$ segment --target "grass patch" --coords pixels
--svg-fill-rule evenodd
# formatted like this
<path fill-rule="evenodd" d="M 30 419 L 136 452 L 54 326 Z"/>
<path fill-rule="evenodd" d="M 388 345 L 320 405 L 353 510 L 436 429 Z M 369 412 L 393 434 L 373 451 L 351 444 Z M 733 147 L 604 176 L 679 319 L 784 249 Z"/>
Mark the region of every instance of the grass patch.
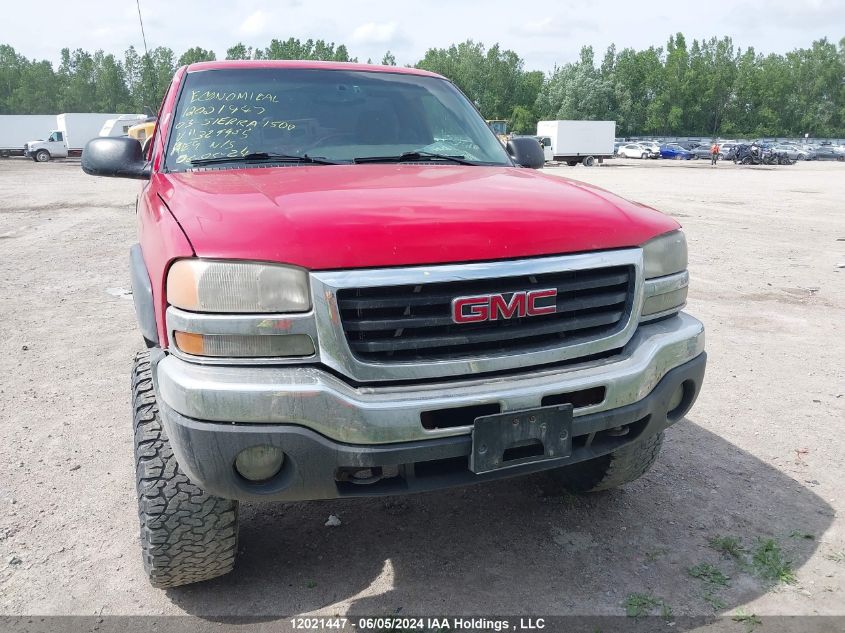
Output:
<path fill-rule="evenodd" d="M 716 536 L 709 539 L 708 543 L 710 547 L 726 556 L 736 559 L 740 559 L 745 551 L 740 538 L 729 536 Z"/>
<path fill-rule="evenodd" d="M 845 563 L 845 551 L 836 552 L 829 554 L 825 554 L 825 558 L 834 562 L 841 563 Z"/>
<path fill-rule="evenodd" d="M 764 579 L 790 584 L 794 584 L 797 580 L 790 561 L 786 560 L 780 547 L 774 539 L 760 540 L 752 555 L 751 564 L 756 573 Z"/>
<path fill-rule="evenodd" d="M 718 611 L 722 610 L 726 607 L 726 603 L 722 599 L 722 598 L 715 594 L 712 589 L 708 589 L 703 595 L 703 599 L 712 607 L 714 611 Z"/>
<path fill-rule="evenodd" d="M 741 610 L 732 616 L 732 620 L 746 625 L 748 632 L 753 631 L 754 628 L 762 623 L 761 619 L 755 614 L 749 614 Z"/>
<path fill-rule="evenodd" d="M 659 548 L 652 551 L 646 552 L 645 556 L 645 560 L 649 562 L 655 562 L 659 558 L 669 553 L 669 550 L 664 548 Z"/>
<path fill-rule="evenodd" d="M 307 583 L 307 588 L 312 589 L 316 587 L 317 587 L 317 583 L 315 581 L 311 580 L 310 579 Z"/>
<path fill-rule="evenodd" d="M 709 539 L 708 543 L 711 548 L 736 561 L 740 569 L 750 572 L 767 581 L 778 583 L 795 584 L 797 580 L 791 561 L 787 560 L 778 541 L 772 538 L 758 538 L 756 545 L 753 549 L 746 549 L 739 537 L 718 535 Z M 730 578 L 721 574 L 723 578 L 710 574 L 712 566 L 702 564 L 687 570 L 691 575 L 714 584 L 721 584 L 722 578 L 726 582 Z M 816 539 L 814 535 L 795 530 L 790 536 L 804 540 Z"/>
<path fill-rule="evenodd" d="M 716 567 L 708 563 L 701 563 L 687 569 L 687 573 L 692 577 L 713 585 L 724 587 L 728 587 L 730 578 L 723 573 Z"/>
<path fill-rule="evenodd" d="M 631 593 L 623 603 L 628 617 L 638 618 L 650 615 L 656 608 L 660 608 L 661 614 L 664 619 L 671 619 L 673 614 L 672 609 L 664 600 L 650 594 L 638 593 Z"/>
<path fill-rule="evenodd" d="M 790 533 L 789 537 L 794 538 L 808 540 L 815 540 L 815 535 L 797 530 L 795 530 Z"/>

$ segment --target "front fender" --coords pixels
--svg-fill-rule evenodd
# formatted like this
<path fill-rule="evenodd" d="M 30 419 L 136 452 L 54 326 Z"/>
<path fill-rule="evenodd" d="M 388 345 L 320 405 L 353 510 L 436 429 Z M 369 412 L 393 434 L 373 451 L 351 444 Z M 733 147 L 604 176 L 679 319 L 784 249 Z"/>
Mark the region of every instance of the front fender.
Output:
<path fill-rule="evenodd" d="M 139 327 L 148 347 L 159 345 L 159 340 L 155 315 L 155 309 L 151 281 L 143 257 L 140 244 L 135 243 L 130 249 L 130 269 L 131 285 L 136 316 Z"/>

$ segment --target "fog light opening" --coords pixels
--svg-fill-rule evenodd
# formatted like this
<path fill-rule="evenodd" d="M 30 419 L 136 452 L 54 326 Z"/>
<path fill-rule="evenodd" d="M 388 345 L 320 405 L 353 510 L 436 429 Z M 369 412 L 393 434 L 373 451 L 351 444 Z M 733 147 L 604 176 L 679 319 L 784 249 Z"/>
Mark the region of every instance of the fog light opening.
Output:
<path fill-rule="evenodd" d="M 264 482 L 276 476 L 280 471 L 284 463 L 285 455 L 283 451 L 277 447 L 266 445 L 258 445 L 242 450 L 236 457 L 234 465 L 236 472 L 245 479 L 254 483 Z"/>
<path fill-rule="evenodd" d="M 689 381 L 684 381 L 674 391 L 667 405 L 667 418 L 671 421 L 675 421 L 681 418 L 687 411 L 693 391 L 693 384 Z"/>

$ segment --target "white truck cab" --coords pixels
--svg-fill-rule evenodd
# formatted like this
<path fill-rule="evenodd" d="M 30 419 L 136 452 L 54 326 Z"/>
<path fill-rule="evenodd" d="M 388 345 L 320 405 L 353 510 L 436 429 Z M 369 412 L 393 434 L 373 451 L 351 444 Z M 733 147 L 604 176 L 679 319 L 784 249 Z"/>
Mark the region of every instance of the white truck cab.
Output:
<path fill-rule="evenodd" d="M 64 158 L 68 156 L 68 149 L 65 132 L 58 130 L 53 130 L 46 140 L 31 141 L 26 144 L 26 155 L 32 158 L 37 162 L 46 162 L 53 158 Z"/>

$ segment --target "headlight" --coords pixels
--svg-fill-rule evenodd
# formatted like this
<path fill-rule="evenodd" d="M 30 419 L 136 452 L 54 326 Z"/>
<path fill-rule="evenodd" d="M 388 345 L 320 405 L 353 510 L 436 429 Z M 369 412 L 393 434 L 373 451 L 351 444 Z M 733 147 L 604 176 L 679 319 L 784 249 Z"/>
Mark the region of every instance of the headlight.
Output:
<path fill-rule="evenodd" d="M 167 279 L 167 302 L 181 309 L 197 312 L 232 313 L 274 313 L 307 312 L 311 306 L 307 272 L 298 268 L 274 264 L 194 259 L 184 259 L 176 262 L 171 266 Z"/>
<path fill-rule="evenodd" d="M 644 257 L 644 273 L 645 279 L 665 276 L 687 270 L 687 246 L 685 237 L 682 231 L 678 230 L 660 236 L 649 241 L 643 245 Z"/>
<path fill-rule="evenodd" d="M 680 310 L 686 303 L 689 276 L 686 271 L 687 263 L 687 247 L 684 235 L 681 231 L 673 231 L 651 240 L 643 246 L 644 256 L 644 299 L 641 315 L 641 322 L 670 315 Z"/>

